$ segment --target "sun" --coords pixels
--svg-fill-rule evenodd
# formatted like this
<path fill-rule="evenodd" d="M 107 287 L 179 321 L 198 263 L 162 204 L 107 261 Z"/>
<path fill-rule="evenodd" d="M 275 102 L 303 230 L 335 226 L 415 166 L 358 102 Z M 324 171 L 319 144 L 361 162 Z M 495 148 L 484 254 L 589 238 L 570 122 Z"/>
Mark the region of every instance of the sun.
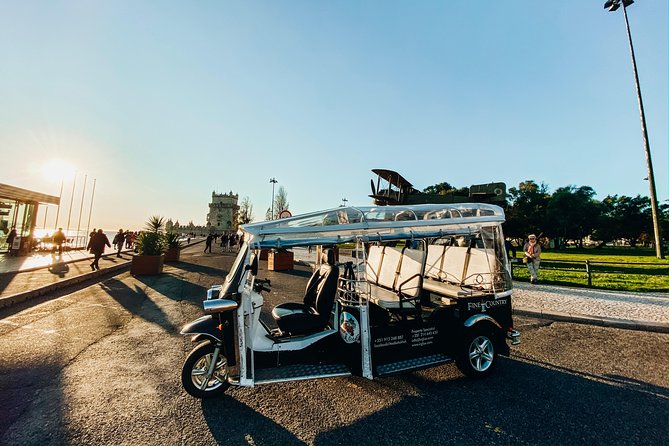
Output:
<path fill-rule="evenodd" d="M 67 161 L 60 159 L 53 159 L 44 163 L 41 170 L 43 178 L 52 182 L 57 182 L 66 180 L 72 178 L 75 174 L 76 169 L 72 164 Z"/>

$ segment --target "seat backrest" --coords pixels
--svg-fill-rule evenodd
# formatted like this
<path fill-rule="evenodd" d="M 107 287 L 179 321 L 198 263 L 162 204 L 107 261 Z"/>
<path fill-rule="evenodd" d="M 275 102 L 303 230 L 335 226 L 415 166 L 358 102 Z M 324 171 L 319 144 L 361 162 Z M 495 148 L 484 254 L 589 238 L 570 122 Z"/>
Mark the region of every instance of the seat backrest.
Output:
<path fill-rule="evenodd" d="M 426 260 L 425 271 L 425 276 L 431 278 L 439 280 L 441 277 L 444 255 L 444 253 L 446 246 L 444 245 L 428 245 Z"/>
<path fill-rule="evenodd" d="M 337 290 L 339 275 L 339 267 L 329 264 L 325 264 L 321 266 L 322 276 L 317 288 L 315 306 L 315 310 L 324 322 L 328 320 L 333 308 Z"/>
<path fill-rule="evenodd" d="M 303 301 L 305 306 L 313 308 L 315 307 L 316 297 L 318 284 L 319 284 L 323 274 L 326 271 L 323 271 L 323 265 L 315 270 L 307 283 L 304 299 Z"/>
<path fill-rule="evenodd" d="M 378 285 L 388 289 L 395 289 L 397 277 L 400 267 L 400 263 L 402 259 L 402 252 L 394 248 L 387 246 L 385 248 L 381 266 L 378 277 Z"/>
<path fill-rule="evenodd" d="M 496 261 L 494 249 L 475 248 L 471 248 L 469 254 L 469 259 L 465 276 L 463 280 L 463 284 L 468 285 L 476 285 L 488 289 L 492 289 L 492 274 L 494 262 Z"/>
<path fill-rule="evenodd" d="M 420 294 L 426 254 L 425 251 L 407 248 L 402 251 L 401 258 L 401 262 L 394 289 L 401 292 L 404 297 L 416 297 Z"/>
<path fill-rule="evenodd" d="M 450 246 L 445 248 L 443 262 L 440 279 L 444 281 L 457 284 L 461 284 L 463 282 L 465 273 L 465 264 L 469 248 L 457 246 Z"/>
<path fill-rule="evenodd" d="M 335 266 L 335 253 L 333 249 L 328 249 L 323 251 L 321 259 L 321 266 L 315 270 L 308 282 L 305 290 L 305 294 L 303 302 L 306 307 L 316 308 L 316 302 L 319 283 L 324 279 L 323 275 L 330 269 L 329 266 Z"/>
<path fill-rule="evenodd" d="M 384 247 L 380 246 L 370 246 L 369 251 L 367 255 L 365 271 L 366 279 L 369 283 L 378 284 L 378 277 L 381 266 L 383 255 Z"/>

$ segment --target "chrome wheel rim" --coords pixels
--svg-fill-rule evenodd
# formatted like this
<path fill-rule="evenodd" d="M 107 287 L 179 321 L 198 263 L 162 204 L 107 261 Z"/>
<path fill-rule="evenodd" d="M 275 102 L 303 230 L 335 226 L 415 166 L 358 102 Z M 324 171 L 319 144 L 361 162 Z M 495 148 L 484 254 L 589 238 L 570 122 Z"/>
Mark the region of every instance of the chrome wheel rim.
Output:
<path fill-rule="evenodd" d="M 193 366 L 191 370 L 191 379 L 195 387 L 203 391 L 211 391 L 215 390 L 224 384 L 227 380 L 227 360 L 223 355 L 219 355 L 217 359 L 216 364 L 211 377 L 207 376 L 213 357 L 213 353 L 209 353 L 201 357 Z"/>
<path fill-rule="evenodd" d="M 484 372 L 490 368 L 493 362 L 494 356 L 494 348 L 493 344 L 489 338 L 485 336 L 478 336 L 470 342 L 469 353 L 469 357 L 470 363 L 474 370 L 478 372 Z"/>

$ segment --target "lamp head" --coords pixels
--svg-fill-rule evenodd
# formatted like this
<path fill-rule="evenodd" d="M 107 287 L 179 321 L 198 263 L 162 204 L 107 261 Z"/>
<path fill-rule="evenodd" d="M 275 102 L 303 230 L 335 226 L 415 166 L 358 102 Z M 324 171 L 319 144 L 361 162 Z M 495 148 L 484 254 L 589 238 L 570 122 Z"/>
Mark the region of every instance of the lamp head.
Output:
<path fill-rule="evenodd" d="M 604 8 L 610 10 L 608 11 L 613 12 L 620 8 L 621 4 L 621 0 L 607 0 L 604 5 Z M 627 7 L 634 3 L 634 0 L 622 0 L 623 7 Z"/>

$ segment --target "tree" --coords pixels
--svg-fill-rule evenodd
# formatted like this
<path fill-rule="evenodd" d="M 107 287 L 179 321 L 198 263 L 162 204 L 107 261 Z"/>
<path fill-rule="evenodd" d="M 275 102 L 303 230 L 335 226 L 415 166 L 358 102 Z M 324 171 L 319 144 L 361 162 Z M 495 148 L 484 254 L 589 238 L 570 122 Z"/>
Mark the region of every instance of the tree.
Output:
<path fill-rule="evenodd" d="M 522 240 L 528 233 L 536 233 L 537 235 L 543 232 L 545 219 L 546 207 L 549 201 L 550 197 L 547 186 L 543 183 L 539 185 L 532 180 L 528 180 L 518 184 L 518 188 L 513 187 L 509 189 L 508 196 L 510 200 L 510 205 L 506 212 L 507 220 L 505 226 L 505 232 L 508 236 Z"/>
<path fill-rule="evenodd" d="M 253 207 L 248 196 L 247 196 L 242 199 L 240 204 L 240 208 L 238 212 L 238 224 L 246 224 L 252 222 L 254 218 L 253 213 Z"/>
<path fill-rule="evenodd" d="M 624 239 L 628 240 L 631 246 L 635 246 L 638 242 L 644 232 L 651 234 L 653 233 L 651 211 L 649 198 L 638 195 L 635 197 L 612 195 L 614 196 L 608 196 L 602 201 L 603 213 L 599 226 L 595 234 L 597 238 L 604 242 L 616 239 Z"/>
<path fill-rule="evenodd" d="M 458 189 L 454 187 L 447 182 L 443 182 L 435 185 L 429 186 L 424 189 L 423 192 L 428 194 L 447 195 L 460 195 L 469 196 L 469 188 L 465 187 Z"/>
<path fill-rule="evenodd" d="M 593 199 L 595 192 L 591 187 L 587 186 L 576 187 L 571 185 L 557 189 L 551 196 L 546 207 L 546 216 L 543 229 L 546 236 L 559 237 L 575 241 L 581 248 L 583 238 L 591 234 L 600 220 L 601 208 L 600 203 Z"/>
<path fill-rule="evenodd" d="M 284 187 L 280 186 L 277 191 L 274 201 L 274 219 L 278 218 L 279 213 L 283 210 L 288 210 L 289 206 L 287 199 L 287 193 Z"/>

